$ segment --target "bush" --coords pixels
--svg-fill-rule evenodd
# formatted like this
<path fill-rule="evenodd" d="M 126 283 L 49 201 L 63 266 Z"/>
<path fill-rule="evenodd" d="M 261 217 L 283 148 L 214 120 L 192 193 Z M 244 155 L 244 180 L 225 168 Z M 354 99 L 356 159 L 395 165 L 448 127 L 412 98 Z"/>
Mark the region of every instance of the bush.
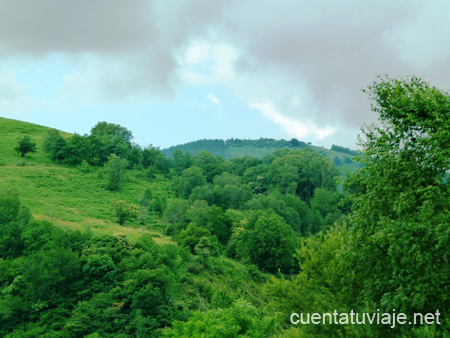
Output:
<path fill-rule="evenodd" d="M 117 201 L 113 201 L 113 207 L 116 216 L 120 225 L 124 225 L 125 222 L 129 221 L 136 220 L 139 214 L 139 210 L 136 206 L 128 204 L 125 201 L 121 200 L 115 200 Z"/>

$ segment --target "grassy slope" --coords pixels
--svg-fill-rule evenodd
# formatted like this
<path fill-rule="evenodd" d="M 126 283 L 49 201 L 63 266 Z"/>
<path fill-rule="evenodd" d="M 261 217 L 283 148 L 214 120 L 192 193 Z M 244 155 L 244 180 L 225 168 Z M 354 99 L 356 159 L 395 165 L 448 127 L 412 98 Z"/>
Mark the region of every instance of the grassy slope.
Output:
<path fill-rule="evenodd" d="M 113 199 L 120 199 L 136 205 L 147 188 L 158 191 L 164 188 L 162 184 L 155 182 L 149 182 L 136 177 L 137 172 L 130 172 L 129 178 L 121 192 L 112 192 L 105 189 L 106 181 L 98 177 L 102 168 L 94 168 L 90 173 L 83 173 L 77 168 L 65 167 L 54 164 L 42 150 L 42 142 L 49 128 L 29 123 L 7 119 L 0 118 L 0 189 L 11 189 L 19 192 L 23 203 L 28 206 L 35 218 L 48 220 L 58 226 L 84 230 L 91 229 L 94 233 L 118 235 L 122 234 L 127 236 L 131 239 L 135 239 L 143 232 L 150 232 L 158 243 L 166 243 L 171 240 L 149 226 L 150 230 L 145 229 L 141 232 L 137 225 L 133 226 L 121 226 L 116 223 L 110 206 Z M 13 150 L 19 139 L 28 136 L 37 144 L 37 153 L 28 154 L 23 158 Z M 63 133 L 66 137 L 71 134 Z"/>

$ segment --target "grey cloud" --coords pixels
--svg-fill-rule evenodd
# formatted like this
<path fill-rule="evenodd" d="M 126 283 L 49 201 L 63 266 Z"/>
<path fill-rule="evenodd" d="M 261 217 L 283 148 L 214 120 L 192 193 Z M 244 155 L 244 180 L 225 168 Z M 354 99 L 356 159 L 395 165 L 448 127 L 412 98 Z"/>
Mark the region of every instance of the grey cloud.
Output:
<path fill-rule="evenodd" d="M 88 51 L 119 51 L 125 48 L 135 47 L 153 38 L 155 29 L 150 19 L 152 14 L 148 1 L 144 0 L 123 1 L 119 0 L 82 0 L 72 1 L 50 0 L 29 1 L 25 0 L 0 0 L 0 43 L 11 52 L 32 53 L 44 53 L 50 51 L 77 52 Z"/>
<path fill-rule="evenodd" d="M 425 4 L 419 1 L 342 1 L 337 3 L 326 0 L 310 1 L 263 1 L 255 0 L 218 2 L 207 0 L 190 1 L 144 0 L 125 1 L 121 0 L 43 0 L 37 1 L 15 0 L 0 0 L 0 50 L 19 53 L 40 54 L 55 50 L 73 54 L 89 52 L 95 54 L 99 60 L 95 69 L 102 95 L 113 99 L 138 94 L 171 96 L 178 82 L 176 55 L 194 40 L 209 39 L 230 44 L 239 51 L 241 58 L 235 65 L 238 79 L 234 84 L 236 92 L 244 98 L 251 95 L 271 101 L 284 113 L 296 118 L 310 118 L 316 121 L 344 121 L 347 125 L 367 122 L 376 118 L 369 112 L 367 98 L 359 91 L 381 74 L 387 73 L 392 76 L 412 74 L 423 75 L 432 83 L 435 79 L 444 89 L 449 87 L 450 69 L 422 63 L 414 64 L 414 53 L 406 54 L 402 47 L 427 42 L 427 36 L 408 35 L 408 27 L 413 27 Z M 309 111 L 299 110 L 290 98 L 299 93 L 308 94 Z M 421 28 L 433 27 L 432 12 L 425 19 L 421 19 Z M 440 66 L 449 60 L 448 49 L 442 52 Z M 411 40 L 404 44 L 399 43 L 405 35 Z M 433 45 L 435 51 L 440 52 L 439 45 Z"/>
<path fill-rule="evenodd" d="M 307 6 L 304 2 L 278 2 L 276 6 L 273 2 L 262 3 L 248 0 L 245 5 L 237 4 L 229 10 L 239 19 L 228 25 L 230 38 L 237 42 L 246 52 L 247 57 L 253 59 L 253 67 L 245 67 L 240 69 L 250 75 L 256 72 L 264 72 L 268 65 L 277 65 L 280 72 L 286 75 L 286 86 L 291 86 L 294 94 L 296 89 L 295 82 L 306 82 L 310 87 L 319 116 L 315 116 L 316 120 L 339 118 L 347 123 L 367 122 L 376 118 L 368 109 L 369 105 L 366 98 L 359 90 L 374 80 L 377 75 L 387 73 L 393 76 L 409 74 L 416 71 L 400 57 L 394 45 L 387 38 L 392 30 L 410 18 L 409 3 L 404 2 L 402 6 L 383 3 L 348 1 L 334 6 L 328 1 L 318 1 Z M 301 117 L 309 114 L 287 109 L 287 113 Z M 239 31 L 245 31 L 247 35 L 244 39 L 239 39 Z"/>
<path fill-rule="evenodd" d="M 41 0 L 37 1 L 19 0 L 0 0 L 0 54 L 22 54 L 41 57 L 52 51 L 58 51 L 71 56 L 72 63 L 82 65 L 76 71 L 79 79 L 86 60 L 83 55 L 89 54 L 95 69 L 90 69 L 95 81 L 100 87 L 98 91 L 103 98 L 111 99 L 129 97 L 137 94 L 171 96 L 178 82 L 176 55 L 178 50 L 188 44 L 190 40 L 198 36 L 204 36 L 208 27 L 217 17 L 219 7 L 207 0 L 195 1 L 135 0 L 131 1 L 115 0 Z"/>

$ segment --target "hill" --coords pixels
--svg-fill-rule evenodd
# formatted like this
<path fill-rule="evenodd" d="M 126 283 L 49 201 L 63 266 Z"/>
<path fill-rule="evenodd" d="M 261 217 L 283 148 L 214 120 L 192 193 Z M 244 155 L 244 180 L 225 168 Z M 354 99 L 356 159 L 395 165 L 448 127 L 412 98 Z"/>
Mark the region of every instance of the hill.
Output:
<path fill-rule="evenodd" d="M 218 155 L 228 160 L 246 156 L 261 158 L 277 150 L 286 148 L 292 150 L 309 149 L 333 161 L 340 170 L 343 175 L 346 172 L 351 172 L 360 167 L 360 164 L 352 159 L 358 152 L 344 147 L 334 145 L 331 149 L 320 147 L 294 139 L 289 140 L 277 140 L 269 138 L 261 138 L 258 140 L 236 139 L 221 140 L 223 139 L 204 139 L 170 147 L 162 150 L 166 156 L 171 157 L 174 151 L 179 150 L 184 153 L 189 152 L 194 155 L 200 150 L 206 150 L 214 155 Z"/>
<path fill-rule="evenodd" d="M 157 182 L 150 182 L 139 178 L 137 172 L 130 171 L 129 178 L 125 183 L 126 188 L 119 191 L 110 191 L 104 188 L 106 184 L 103 178 L 103 168 L 91 167 L 83 169 L 75 167 L 56 165 L 43 150 L 42 142 L 50 128 L 30 123 L 0 118 L 0 188 L 14 190 L 19 193 L 22 203 L 30 208 L 33 216 L 37 219 L 50 221 L 57 226 L 83 230 L 89 230 L 96 234 L 124 235 L 134 240 L 139 237 L 141 233 L 150 233 L 158 243 L 168 243 L 170 239 L 157 231 L 117 225 L 111 205 L 111 200 L 122 200 L 132 204 L 137 204 L 144 191 L 149 188 L 158 193 L 164 194 L 165 187 Z M 18 141 L 25 136 L 29 136 L 37 146 L 37 153 L 30 153 L 23 158 L 13 150 Z M 150 221 L 154 223 L 154 229 L 158 228 L 158 220 L 155 218 Z M 66 138 L 72 135 L 68 133 L 60 133 Z"/>

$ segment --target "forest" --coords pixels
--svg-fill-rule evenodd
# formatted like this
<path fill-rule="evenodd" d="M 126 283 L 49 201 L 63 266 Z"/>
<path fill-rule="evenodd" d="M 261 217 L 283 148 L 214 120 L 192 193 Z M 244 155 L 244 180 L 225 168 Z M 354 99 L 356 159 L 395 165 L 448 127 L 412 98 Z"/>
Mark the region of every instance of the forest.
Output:
<path fill-rule="evenodd" d="M 133 133 L 121 125 L 105 122 L 97 123 L 88 135 L 68 134 L 57 130 L 4 119 L 0 123 L 0 337 L 383 337 L 448 337 L 450 333 L 450 183 L 450 96 L 419 78 L 394 79 L 383 76 L 366 88 L 365 92 L 379 118 L 375 124 L 363 126 L 359 152 L 335 144 L 326 154 L 299 140 L 202 140 L 185 147 L 169 149 L 171 154 L 151 146 L 143 148 L 133 142 Z M 334 313 L 403 313 L 410 318 L 416 313 L 440 315 L 440 320 L 424 323 L 375 323 L 292 324 L 292 314 Z M 242 147 L 277 148 L 263 156 L 226 157 L 226 146 Z M 344 175 L 338 165 L 345 165 L 345 157 L 358 164 Z M 205 143 L 216 152 L 205 150 Z"/>

